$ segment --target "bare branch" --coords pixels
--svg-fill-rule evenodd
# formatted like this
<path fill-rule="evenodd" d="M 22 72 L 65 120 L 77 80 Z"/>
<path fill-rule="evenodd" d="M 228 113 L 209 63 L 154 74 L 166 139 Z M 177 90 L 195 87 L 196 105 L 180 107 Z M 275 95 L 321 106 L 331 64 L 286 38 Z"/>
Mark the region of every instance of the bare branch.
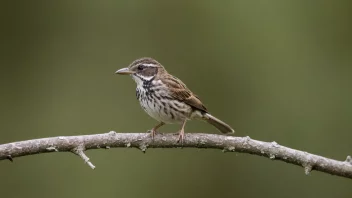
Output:
<path fill-rule="evenodd" d="M 0 160 L 11 159 L 18 157 L 42 153 L 55 152 L 73 152 L 82 158 L 91 168 L 96 168 L 84 153 L 84 150 L 104 148 L 125 147 L 137 148 L 144 152 L 149 148 L 177 148 L 181 147 L 188 148 L 203 148 L 220 149 L 224 152 L 241 152 L 266 157 L 272 160 L 278 160 L 303 167 L 304 173 L 308 174 L 313 170 L 315 170 L 352 179 L 352 160 L 349 155 L 345 161 L 339 161 L 297 150 L 282 146 L 275 142 L 264 142 L 252 139 L 248 137 L 239 137 L 211 134 L 187 133 L 183 145 L 177 143 L 177 135 L 171 134 L 157 134 L 153 141 L 148 133 L 118 133 L 111 131 L 110 133 L 76 136 L 66 136 L 37 139 L 4 144 L 0 145 Z"/>

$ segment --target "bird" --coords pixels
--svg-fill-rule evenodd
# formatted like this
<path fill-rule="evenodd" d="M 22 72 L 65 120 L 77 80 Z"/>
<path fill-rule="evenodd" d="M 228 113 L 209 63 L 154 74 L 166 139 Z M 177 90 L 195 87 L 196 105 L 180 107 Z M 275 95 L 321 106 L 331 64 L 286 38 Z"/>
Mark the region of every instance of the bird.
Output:
<path fill-rule="evenodd" d="M 203 120 L 212 125 L 221 132 L 227 134 L 235 133 L 234 129 L 224 122 L 210 114 L 207 109 L 203 104 L 198 96 L 193 93 L 181 80 L 167 72 L 163 65 L 154 59 L 149 57 L 144 57 L 135 60 L 127 67 L 117 70 L 114 74 L 126 75 L 130 75 L 137 85 L 136 90 L 136 96 L 141 106 L 148 115 L 158 121 L 159 123 L 150 130 L 151 136 L 154 139 L 158 129 L 165 124 L 182 124 L 182 128 L 180 129 L 177 142 L 181 142 L 183 144 L 185 137 L 184 129 L 187 121 L 189 120 L 198 119 Z"/>

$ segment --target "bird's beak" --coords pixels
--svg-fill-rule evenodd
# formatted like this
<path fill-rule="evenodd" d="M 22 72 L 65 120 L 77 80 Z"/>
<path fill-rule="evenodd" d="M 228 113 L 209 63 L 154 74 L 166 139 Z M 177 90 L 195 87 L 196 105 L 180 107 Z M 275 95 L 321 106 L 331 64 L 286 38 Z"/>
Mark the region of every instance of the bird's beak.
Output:
<path fill-rule="evenodd" d="M 123 68 L 118 70 L 114 73 L 116 74 L 127 75 L 135 73 L 136 72 L 132 71 L 128 68 Z"/>

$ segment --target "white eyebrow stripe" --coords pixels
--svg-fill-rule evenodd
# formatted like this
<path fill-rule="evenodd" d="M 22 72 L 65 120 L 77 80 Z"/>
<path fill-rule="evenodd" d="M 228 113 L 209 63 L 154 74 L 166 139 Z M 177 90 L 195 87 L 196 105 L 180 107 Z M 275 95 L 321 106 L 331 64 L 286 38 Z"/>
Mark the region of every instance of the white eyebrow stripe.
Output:
<path fill-rule="evenodd" d="M 150 67 L 157 67 L 157 65 L 155 64 L 142 64 L 143 66 Z"/>

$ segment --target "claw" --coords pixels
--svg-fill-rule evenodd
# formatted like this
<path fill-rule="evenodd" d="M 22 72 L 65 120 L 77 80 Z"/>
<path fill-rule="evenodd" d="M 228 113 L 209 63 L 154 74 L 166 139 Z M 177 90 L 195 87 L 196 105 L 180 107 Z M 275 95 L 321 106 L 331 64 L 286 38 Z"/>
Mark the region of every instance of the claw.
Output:
<path fill-rule="evenodd" d="M 184 138 L 185 134 L 184 136 L 184 130 L 181 130 L 179 133 L 178 139 L 177 143 L 181 143 L 183 146 Z"/>
<path fill-rule="evenodd" d="M 157 132 L 156 130 L 165 124 L 162 122 L 160 123 L 156 126 L 150 130 L 147 131 L 150 132 L 152 139 L 153 141 L 154 139 L 154 138 Z"/>
<path fill-rule="evenodd" d="M 180 142 L 183 146 L 185 136 L 184 129 L 185 125 L 187 121 L 186 119 L 183 123 L 181 130 L 180 129 L 177 143 L 179 143 Z"/>
<path fill-rule="evenodd" d="M 154 128 L 150 130 L 147 131 L 150 133 L 150 134 L 153 140 L 154 140 L 154 138 L 156 134 L 156 130 Z"/>

